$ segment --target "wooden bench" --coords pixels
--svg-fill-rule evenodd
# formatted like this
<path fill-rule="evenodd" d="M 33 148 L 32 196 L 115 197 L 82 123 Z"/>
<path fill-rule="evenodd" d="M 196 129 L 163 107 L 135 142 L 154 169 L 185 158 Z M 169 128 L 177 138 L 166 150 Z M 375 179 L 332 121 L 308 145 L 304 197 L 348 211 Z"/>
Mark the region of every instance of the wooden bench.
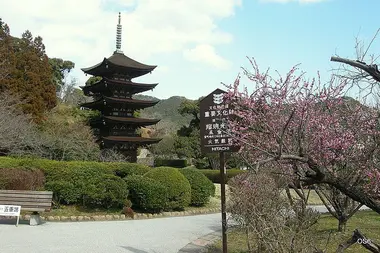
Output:
<path fill-rule="evenodd" d="M 30 221 L 30 225 L 37 225 L 41 223 L 41 220 L 38 212 L 51 211 L 53 192 L 49 191 L 36 191 L 14 190 L 0 190 L 0 205 L 8 205 L 21 206 L 21 211 L 29 211 L 33 212 Z"/>

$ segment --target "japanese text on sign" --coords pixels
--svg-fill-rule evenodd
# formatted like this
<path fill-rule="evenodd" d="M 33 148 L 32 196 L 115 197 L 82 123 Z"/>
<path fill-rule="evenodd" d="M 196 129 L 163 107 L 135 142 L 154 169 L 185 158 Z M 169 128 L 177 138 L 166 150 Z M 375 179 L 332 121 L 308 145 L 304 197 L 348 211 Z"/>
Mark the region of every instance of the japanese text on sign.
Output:
<path fill-rule="evenodd" d="M 0 205 L 0 215 L 3 216 L 20 216 L 21 206 L 6 205 Z"/>
<path fill-rule="evenodd" d="M 222 151 L 229 151 L 235 152 L 239 147 L 234 146 L 232 138 L 228 128 L 228 118 L 235 113 L 229 105 L 224 103 L 223 97 L 225 92 L 219 89 L 217 89 L 212 93 L 207 96 L 201 101 L 200 106 L 200 115 L 201 125 L 200 123 L 201 131 L 201 144 L 202 152 L 206 153 Z"/>

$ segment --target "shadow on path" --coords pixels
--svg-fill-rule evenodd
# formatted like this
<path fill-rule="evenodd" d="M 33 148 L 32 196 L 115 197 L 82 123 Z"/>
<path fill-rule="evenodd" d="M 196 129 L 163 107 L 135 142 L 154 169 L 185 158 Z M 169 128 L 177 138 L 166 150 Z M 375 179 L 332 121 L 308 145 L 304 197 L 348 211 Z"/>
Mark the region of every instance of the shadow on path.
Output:
<path fill-rule="evenodd" d="M 16 224 L 16 218 L 0 218 L 0 225 L 11 225 L 15 226 Z M 25 220 L 21 220 L 20 218 L 19 223 L 19 225 L 29 225 L 29 221 Z"/>

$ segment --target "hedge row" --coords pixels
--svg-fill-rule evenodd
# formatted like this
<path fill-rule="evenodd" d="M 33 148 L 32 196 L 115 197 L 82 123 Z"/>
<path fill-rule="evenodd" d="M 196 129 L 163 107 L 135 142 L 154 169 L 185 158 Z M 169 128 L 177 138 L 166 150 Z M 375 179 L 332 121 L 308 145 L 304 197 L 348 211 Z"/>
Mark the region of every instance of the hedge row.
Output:
<path fill-rule="evenodd" d="M 121 163 L 79 162 L 64 162 L 41 159 L 16 159 L 5 157 L 0 157 L 0 189 L 11 189 L 18 185 L 18 189 L 33 190 L 42 188 L 53 191 L 55 203 L 60 204 L 73 204 L 98 207 L 122 207 L 126 202 L 127 198 L 131 200 L 134 208 L 149 212 L 159 212 L 163 210 L 181 210 L 190 204 L 197 206 L 205 205 L 215 192 L 215 187 L 211 181 L 196 169 L 179 169 L 168 167 L 151 168 L 142 164 Z"/>
<path fill-rule="evenodd" d="M 128 191 L 127 184 L 122 178 L 127 176 L 144 174 L 150 170 L 150 167 L 138 164 L 126 163 L 108 163 L 81 161 L 72 161 L 68 162 L 43 159 L 20 159 L 5 157 L 0 157 L 0 175 L 5 174 L 10 175 L 15 174 L 22 175 L 21 179 L 16 180 L 14 175 L 11 178 L 0 180 L 0 187 L 4 189 L 14 189 L 14 185 L 18 182 L 18 189 L 33 190 L 38 188 L 41 189 L 41 182 L 36 185 L 36 182 L 45 181 L 42 185 L 45 190 L 50 190 L 54 192 L 54 201 L 57 205 L 62 204 L 76 204 L 91 207 L 102 207 L 106 208 L 115 207 L 122 207 L 128 196 Z M 31 171 L 42 170 L 44 179 L 33 180 Z M 18 173 L 9 173 L 9 168 L 18 171 Z M 29 170 L 29 173 L 24 172 Z M 31 181 L 34 184 L 30 185 Z"/>

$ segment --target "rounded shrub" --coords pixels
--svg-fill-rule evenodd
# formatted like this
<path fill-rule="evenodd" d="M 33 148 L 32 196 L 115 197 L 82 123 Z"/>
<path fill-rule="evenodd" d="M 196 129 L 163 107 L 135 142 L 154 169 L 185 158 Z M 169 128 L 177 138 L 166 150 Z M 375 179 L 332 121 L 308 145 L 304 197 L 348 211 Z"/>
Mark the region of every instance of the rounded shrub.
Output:
<path fill-rule="evenodd" d="M 106 208 L 115 207 L 123 207 L 125 201 L 128 195 L 128 191 L 126 182 L 122 179 L 116 176 L 107 174 L 101 174 L 97 177 L 93 177 L 88 183 L 85 188 L 84 196 L 84 204 L 87 206 L 97 206 Z"/>
<path fill-rule="evenodd" d="M 122 203 L 126 197 L 120 198 L 115 202 L 113 196 L 118 194 L 121 188 L 126 189 L 126 184 L 122 179 L 112 174 L 112 171 L 101 167 L 84 166 L 81 164 L 72 163 L 71 166 L 63 166 L 50 171 L 46 175 L 46 180 L 45 189 L 53 191 L 56 202 L 64 204 L 79 204 L 101 206 L 106 207 L 118 205 L 119 201 Z M 121 195 L 126 195 L 121 190 Z M 95 200 L 97 198 L 101 199 L 99 201 Z"/>
<path fill-rule="evenodd" d="M 159 182 L 166 187 L 168 193 L 167 197 L 168 197 L 165 210 L 182 210 L 190 204 L 191 198 L 191 187 L 189 182 L 184 175 L 181 174 L 178 169 L 169 167 L 159 167 L 149 171 L 149 172 L 144 175 L 146 177 L 151 178 Z"/>
<path fill-rule="evenodd" d="M 156 213 L 161 212 L 166 206 L 166 202 L 168 198 L 167 193 L 167 188 L 157 181 L 153 179 L 139 175 L 132 175 L 124 179 L 127 185 L 129 192 L 129 198 L 132 202 L 133 209 L 138 209 L 145 212 Z"/>
<path fill-rule="evenodd" d="M 211 195 L 212 197 L 215 193 L 215 185 L 201 172 L 197 169 L 193 168 L 186 168 L 178 170 L 187 178 L 187 179 L 190 183 L 191 187 L 191 205 L 198 206 L 202 206 L 208 203 Z"/>

